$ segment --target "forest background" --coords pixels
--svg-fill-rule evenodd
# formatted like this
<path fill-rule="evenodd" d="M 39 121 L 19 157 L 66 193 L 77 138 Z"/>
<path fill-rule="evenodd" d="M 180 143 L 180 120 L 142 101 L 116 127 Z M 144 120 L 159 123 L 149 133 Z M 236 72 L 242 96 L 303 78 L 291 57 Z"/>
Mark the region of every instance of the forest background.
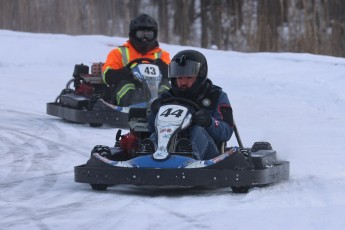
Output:
<path fill-rule="evenodd" d="M 159 41 L 164 43 L 245 52 L 300 52 L 345 57 L 345 1 L 341 0 L 0 0 L 0 29 L 40 33 L 46 33 L 78 35 L 95 35 L 93 34 L 124 37 L 128 37 L 128 26 L 132 18 L 140 13 L 146 13 L 156 18 L 159 24 Z"/>

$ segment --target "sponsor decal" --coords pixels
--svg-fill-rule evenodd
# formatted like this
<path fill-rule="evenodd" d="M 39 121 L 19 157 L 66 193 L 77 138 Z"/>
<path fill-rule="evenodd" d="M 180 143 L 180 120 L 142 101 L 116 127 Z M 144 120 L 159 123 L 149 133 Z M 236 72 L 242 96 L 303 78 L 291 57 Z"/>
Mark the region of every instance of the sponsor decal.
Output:
<path fill-rule="evenodd" d="M 215 163 L 216 163 L 223 160 L 231 155 L 237 151 L 237 148 L 234 147 L 230 149 L 224 153 L 212 159 L 211 160 Z"/>
<path fill-rule="evenodd" d="M 166 132 L 169 133 L 173 130 L 170 128 L 164 128 L 160 130 L 160 133 Z"/>

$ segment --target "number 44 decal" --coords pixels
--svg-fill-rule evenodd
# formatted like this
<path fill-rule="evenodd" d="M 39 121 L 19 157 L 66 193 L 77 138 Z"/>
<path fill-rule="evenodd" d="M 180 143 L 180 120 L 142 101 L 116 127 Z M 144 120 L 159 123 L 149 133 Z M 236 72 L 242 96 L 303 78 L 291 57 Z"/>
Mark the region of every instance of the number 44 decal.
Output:
<path fill-rule="evenodd" d="M 178 118 L 179 117 L 183 114 L 184 110 L 180 109 L 177 109 L 173 111 L 173 108 L 169 108 L 167 109 L 160 114 L 160 116 L 168 117 L 169 116 L 174 116 Z"/>

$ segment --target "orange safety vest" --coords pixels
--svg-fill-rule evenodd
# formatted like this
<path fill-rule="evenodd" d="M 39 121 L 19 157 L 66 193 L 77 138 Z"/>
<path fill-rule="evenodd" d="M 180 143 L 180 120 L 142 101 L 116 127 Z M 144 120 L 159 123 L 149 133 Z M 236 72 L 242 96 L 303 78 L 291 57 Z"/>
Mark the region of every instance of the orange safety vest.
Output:
<path fill-rule="evenodd" d="M 143 55 L 136 50 L 128 40 L 127 43 L 126 43 L 119 47 L 114 49 L 108 54 L 107 59 L 102 68 L 103 76 L 103 81 L 107 70 L 112 69 L 120 69 L 124 67 L 131 61 L 138 58 L 147 58 L 154 59 L 161 58 L 165 63 L 169 64 L 170 62 L 170 54 L 159 47 L 157 47 Z"/>

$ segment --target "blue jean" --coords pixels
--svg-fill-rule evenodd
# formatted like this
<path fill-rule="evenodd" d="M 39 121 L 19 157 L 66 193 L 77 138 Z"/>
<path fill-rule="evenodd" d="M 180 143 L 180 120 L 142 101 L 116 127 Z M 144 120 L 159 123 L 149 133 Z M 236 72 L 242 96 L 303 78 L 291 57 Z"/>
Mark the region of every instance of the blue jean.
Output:
<path fill-rule="evenodd" d="M 193 153 L 194 157 L 199 160 L 205 160 L 213 158 L 219 155 L 219 152 L 216 144 L 212 138 L 210 137 L 205 128 L 195 125 L 189 127 L 185 130 L 182 131 L 187 134 L 190 140 L 192 145 Z M 154 144 L 156 148 L 157 147 L 158 137 L 157 133 L 153 133 L 150 137 Z"/>

